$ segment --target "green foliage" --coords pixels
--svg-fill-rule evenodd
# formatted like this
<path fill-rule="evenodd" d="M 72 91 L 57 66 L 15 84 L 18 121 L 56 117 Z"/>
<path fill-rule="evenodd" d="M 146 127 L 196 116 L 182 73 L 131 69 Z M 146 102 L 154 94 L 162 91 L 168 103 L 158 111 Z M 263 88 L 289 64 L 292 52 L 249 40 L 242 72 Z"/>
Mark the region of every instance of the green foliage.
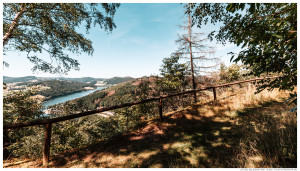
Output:
<path fill-rule="evenodd" d="M 41 101 L 32 97 L 36 92 L 36 89 L 30 90 L 13 92 L 3 97 L 3 124 L 7 124 L 12 123 L 28 121 L 33 120 L 39 118 L 43 118 L 42 105 Z M 25 157 L 32 156 L 38 157 L 41 152 L 42 146 L 37 145 L 36 141 L 41 141 L 38 144 L 42 143 L 41 137 L 42 133 L 39 127 L 26 127 L 26 128 L 11 130 L 5 133 L 3 138 L 4 142 L 4 157 L 13 156 L 21 156 Z M 27 148 L 28 146 L 32 146 L 34 144 L 33 148 Z"/>
<path fill-rule="evenodd" d="M 135 94 L 136 92 L 136 86 L 131 83 L 124 83 L 126 84 L 119 85 L 109 88 L 100 91 L 96 91 L 93 93 L 86 96 L 80 98 L 80 101 L 81 99 L 83 105 L 88 106 L 86 107 L 90 110 L 94 110 L 98 107 L 105 107 L 122 104 L 120 103 L 123 102 L 131 102 L 135 100 L 136 100 Z M 78 105 L 78 99 L 73 102 Z"/>
<path fill-rule="evenodd" d="M 42 105 L 40 100 L 31 97 L 36 93 L 37 89 L 31 89 L 33 90 L 19 91 L 15 92 L 11 92 L 3 97 L 3 122 L 4 124 L 18 122 L 26 121 L 38 118 L 42 116 L 41 105 Z"/>
<path fill-rule="evenodd" d="M 42 157 L 43 146 L 44 140 L 44 130 L 42 126 L 34 126 L 36 127 L 26 128 L 22 128 L 19 130 L 11 130 L 8 135 L 9 135 L 10 145 L 4 149 L 5 152 L 6 150 L 8 154 L 3 157 L 14 157 L 29 158 L 33 158 L 33 159 Z"/>
<path fill-rule="evenodd" d="M 240 80 L 243 76 L 244 72 L 242 71 L 242 67 L 236 64 L 233 64 L 228 67 L 227 67 L 223 64 L 221 64 L 220 71 L 220 80 L 227 82 L 231 82 Z"/>
<path fill-rule="evenodd" d="M 137 107 L 131 107 L 119 109 L 112 111 L 114 115 L 110 117 L 106 117 L 98 115 L 93 115 L 76 119 L 66 121 L 57 123 L 53 125 L 52 132 L 52 143 L 51 153 L 57 153 L 62 151 L 80 147 L 91 143 L 100 139 L 105 139 L 110 137 L 118 133 L 125 132 L 134 127 L 140 122 L 140 114 L 142 113 L 137 114 Z M 63 116 L 68 115 L 72 113 L 77 113 L 79 108 L 73 108 L 78 104 L 69 102 L 62 105 L 53 106 L 52 110 L 55 117 Z M 121 97 L 119 103 L 123 103 L 122 100 L 127 100 L 128 97 L 123 99 Z"/>
<path fill-rule="evenodd" d="M 157 86 L 162 93 L 165 94 L 165 93 L 169 94 L 182 91 L 184 88 L 185 82 L 185 78 L 187 74 L 187 67 L 185 64 L 181 64 L 177 61 L 179 61 L 179 55 L 173 55 L 168 58 L 164 58 L 163 61 L 163 65 L 162 65 L 160 70 L 161 74 L 163 77 L 157 82 Z"/>
<path fill-rule="evenodd" d="M 220 74 L 219 75 L 221 80 L 225 80 L 226 78 L 226 69 L 227 69 L 225 64 L 223 63 L 221 63 L 220 66 Z"/>
<path fill-rule="evenodd" d="M 146 79 L 142 79 L 138 86 L 137 91 L 138 100 L 144 100 L 149 98 L 158 96 L 159 94 L 159 93 L 155 87 L 152 85 L 154 85 L 149 79 L 145 78 Z M 149 119 L 156 115 L 157 113 L 157 102 L 150 102 L 146 103 L 137 105 L 137 112 L 139 113 L 140 117 L 145 119 Z M 157 77 L 152 77 L 154 84 L 156 80 L 157 82 Z"/>
<path fill-rule="evenodd" d="M 251 68 L 252 74 L 258 77 L 265 73 L 269 74 L 270 73 L 283 76 L 283 78 L 278 78 L 273 81 L 266 82 L 267 86 L 261 88 L 269 87 L 270 88 L 278 88 L 286 90 L 293 90 L 297 84 L 297 3 L 250 3 L 252 4 L 237 3 L 223 4 L 219 3 L 217 4 L 193 4 L 192 7 L 194 22 L 199 27 L 210 22 L 214 24 L 219 23 L 219 22 L 224 24 L 217 33 L 214 31 L 209 35 L 211 39 L 214 37 L 219 41 L 223 43 L 227 41 L 242 47 L 243 49 L 236 57 L 233 53 L 232 60 L 235 62 L 241 61 L 246 66 L 250 66 Z"/>
<path fill-rule="evenodd" d="M 180 55 L 176 54 L 177 55 L 171 55 L 170 57 L 166 58 L 163 59 L 163 65 L 162 65 L 160 70 L 162 77 L 156 80 L 156 91 L 157 91 L 159 95 L 172 94 L 173 94 L 187 90 L 188 84 L 187 76 L 189 73 L 188 65 L 179 63 L 179 61 Z M 178 107 L 183 106 L 186 100 L 190 100 L 187 96 L 187 98 L 176 96 L 178 97 L 175 97 L 164 99 L 163 104 L 164 111 L 176 110 Z"/>
<path fill-rule="evenodd" d="M 93 52 L 92 42 L 82 34 L 76 31 L 84 22 L 87 34 L 91 26 L 96 26 L 107 31 L 112 31 L 116 26 L 113 19 L 115 13 L 120 4 L 109 4 L 105 3 L 99 4 L 75 3 L 3 3 L 3 36 L 4 52 L 5 52 L 11 49 L 23 52 L 27 52 L 27 58 L 34 64 L 33 71 L 38 70 L 53 73 L 65 73 L 73 69 L 79 70 L 79 64 L 77 60 L 70 57 L 66 52 L 67 51 L 77 54 L 85 52 L 91 55 Z M 34 54 L 43 52 L 49 53 L 51 62 L 45 60 L 36 56 Z"/>
<path fill-rule="evenodd" d="M 116 115 L 118 125 L 117 129 L 118 127 L 119 132 L 125 132 L 134 127 L 140 122 L 141 113 L 138 113 L 136 109 L 136 106 L 131 106 L 133 107 L 127 107 L 115 110 L 114 111 L 114 112 Z"/>
<path fill-rule="evenodd" d="M 41 94 L 47 97 L 53 97 L 51 98 L 58 96 L 64 95 L 76 92 L 83 91 L 85 86 L 91 86 L 88 84 L 84 83 L 67 81 L 53 80 L 48 80 L 50 81 L 45 81 L 40 84 L 49 87 L 51 88 L 41 91 Z"/>

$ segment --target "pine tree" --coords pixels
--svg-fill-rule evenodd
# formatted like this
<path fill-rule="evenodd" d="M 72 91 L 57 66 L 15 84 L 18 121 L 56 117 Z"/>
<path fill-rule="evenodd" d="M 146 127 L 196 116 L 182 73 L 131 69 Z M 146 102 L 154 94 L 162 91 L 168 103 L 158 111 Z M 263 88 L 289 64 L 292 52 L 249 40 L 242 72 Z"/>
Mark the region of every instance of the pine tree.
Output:
<path fill-rule="evenodd" d="M 179 39 L 176 41 L 179 45 L 178 51 L 174 52 L 178 55 L 180 55 L 183 59 L 187 60 L 188 66 L 190 66 L 190 73 L 191 73 L 193 89 L 196 89 L 195 75 L 200 74 L 206 74 L 204 75 L 211 73 L 211 69 L 213 69 L 217 67 L 219 62 L 219 58 L 208 56 L 215 52 L 215 49 L 211 46 L 206 45 L 205 42 L 209 39 L 204 37 L 204 33 L 193 33 L 192 29 L 194 24 L 194 23 L 191 17 L 191 12 L 190 8 L 191 8 L 190 4 L 189 4 L 185 6 L 186 10 L 186 14 L 188 18 L 186 25 L 182 26 L 181 27 L 188 33 L 179 35 Z M 195 91 L 194 94 L 194 102 L 197 102 L 196 93 Z"/>

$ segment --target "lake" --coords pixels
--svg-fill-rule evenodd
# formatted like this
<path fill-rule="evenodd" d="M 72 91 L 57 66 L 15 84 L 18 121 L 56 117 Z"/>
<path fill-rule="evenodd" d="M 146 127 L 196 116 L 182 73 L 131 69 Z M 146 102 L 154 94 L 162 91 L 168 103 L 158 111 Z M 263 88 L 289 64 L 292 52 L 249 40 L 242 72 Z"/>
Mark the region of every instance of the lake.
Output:
<path fill-rule="evenodd" d="M 67 101 L 75 99 L 81 97 L 85 96 L 94 92 L 98 90 L 101 90 L 107 88 L 105 87 L 98 87 L 95 89 L 86 91 L 78 92 L 70 94 L 63 96 L 56 97 L 47 101 L 44 103 L 43 104 L 43 105 L 46 109 L 48 106 L 60 103 L 63 103 Z"/>

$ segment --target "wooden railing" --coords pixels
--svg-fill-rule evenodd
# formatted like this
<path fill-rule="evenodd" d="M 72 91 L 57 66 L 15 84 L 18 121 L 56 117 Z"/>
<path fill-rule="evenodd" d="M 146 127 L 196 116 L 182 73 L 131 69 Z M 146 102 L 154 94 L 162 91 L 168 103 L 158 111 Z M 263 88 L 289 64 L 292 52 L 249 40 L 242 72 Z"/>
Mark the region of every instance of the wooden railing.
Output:
<path fill-rule="evenodd" d="M 132 106 L 145 103 L 154 101 L 158 101 L 159 103 L 159 116 L 161 121 L 163 121 L 163 113 L 162 106 L 163 108 L 162 101 L 163 99 L 182 95 L 196 92 L 211 89 L 213 90 L 214 100 L 216 102 L 217 98 L 216 88 L 234 85 L 243 83 L 250 82 L 267 79 L 271 79 L 281 77 L 279 76 L 275 76 L 273 77 L 259 78 L 242 81 L 238 81 L 230 83 L 223 84 L 192 90 L 187 91 L 179 93 L 168 95 L 164 95 L 143 100 L 134 102 L 126 103 L 119 105 L 112 106 L 85 112 L 54 118 L 48 119 L 40 119 L 26 122 L 7 124 L 3 126 L 3 130 L 11 129 L 15 129 L 25 127 L 40 125 L 45 125 L 45 137 L 44 141 L 43 160 L 43 164 L 47 166 L 48 163 L 50 158 L 50 152 L 51 132 L 52 124 L 58 122 L 60 122 L 73 119 L 98 113 Z"/>

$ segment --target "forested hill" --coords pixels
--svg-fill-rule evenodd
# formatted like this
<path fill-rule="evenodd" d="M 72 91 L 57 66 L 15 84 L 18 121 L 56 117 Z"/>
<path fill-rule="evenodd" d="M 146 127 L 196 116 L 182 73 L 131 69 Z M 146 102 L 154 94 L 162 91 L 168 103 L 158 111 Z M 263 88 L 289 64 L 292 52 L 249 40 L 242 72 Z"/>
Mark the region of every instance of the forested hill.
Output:
<path fill-rule="evenodd" d="M 93 93 L 75 100 L 76 101 L 81 100 L 80 104 L 82 104 L 88 110 L 92 110 L 97 108 L 98 107 L 106 107 L 127 102 L 130 102 L 135 100 L 135 92 L 137 88 L 137 84 L 133 84 L 139 79 L 133 79 L 135 80 L 130 80 L 108 88 L 103 90 L 97 91 Z"/>
<path fill-rule="evenodd" d="M 99 81 L 103 81 L 107 84 L 112 85 L 121 83 L 127 81 L 135 79 L 131 77 L 121 77 L 105 78 L 96 78 L 90 77 L 74 78 L 64 78 L 64 77 L 60 79 L 64 80 L 75 81 L 79 82 L 90 83 Z"/>
<path fill-rule="evenodd" d="M 98 78 L 88 77 L 74 78 L 61 77 L 60 79 L 62 80 L 73 81 L 85 83 L 100 81 L 104 81 L 106 79 L 104 78 Z"/>
<path fill-rule="evenodd" d="M 95 89 L 95 86 L 90 84 L 78 82 L 69 81 L 57 80 L 45 80 L 47 81 L 28 82 L 17 84 L 20 85 L 24 85 L 28 87 L 34 86 L 37 85 L 41 86 L 42 89 L 37 93 L 44 96 L 47 98 L 45 99 L 47 99 L 72 93 L 86 90 L 85 87 L 94 87 Z"/>
<path fill-rule="evenodd" d="M 105 78 L 96 78 L 90 77 L 74 78 L 68 78 L 62 77 L 59 79 L 63 80 L 74 81 L 86 83 L 96 83 L 98 81 L 102 81 L 107 84 L 109 85 L 113 85 L 117 84 L 131 80 L 135 79 L 131 77 L 121 77 Z"/>
<path fill-rule="evenodd" d="M 108 84 L 117 84 L 131 80 L 135 79 L 131 77 L 112 77 L 114 78 L 107 79 L 104 81 Z"/>
<path fill-rule="evenodd" d="M 88 95 L 75 100 L 74 99 L 74 103 L 76 100 L 76 104 L 81 104 L 84 109 L 87 110 L 93 110 L 99 107 L 106 107 L 133 101 L 137 100 L 138 99 L 140 94 L 139 89 L 139 85 L 142 80 L 146 81 L 150 79 L 149 77 L 143 77 L 145 78 L 130 79 L 129 81 L 125 81 L 116 85 L 107 88 L 102 90 L 96 91 L 95 92 Z M 118 83 L 113 81 L 118 81 L 118 78 L 114 78 L 116 79 L 112 79 L 109 83 L 113 84 Z"/>

